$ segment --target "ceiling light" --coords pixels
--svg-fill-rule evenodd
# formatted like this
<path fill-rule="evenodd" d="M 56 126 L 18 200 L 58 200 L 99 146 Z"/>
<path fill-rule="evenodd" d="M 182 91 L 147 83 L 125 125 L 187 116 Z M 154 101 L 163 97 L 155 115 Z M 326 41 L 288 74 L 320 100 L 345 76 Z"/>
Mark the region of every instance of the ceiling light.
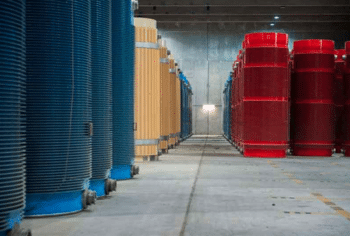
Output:
<path fill-rule="evenodd" d="M 279 16 L 275 16 L 274 19 L 277 20 L 279 19 Z"/>
<path fill-rule="evenodd" d="M 270 26 L 274 26 L 276 24 L 272 23 L 271 22 Z"/>

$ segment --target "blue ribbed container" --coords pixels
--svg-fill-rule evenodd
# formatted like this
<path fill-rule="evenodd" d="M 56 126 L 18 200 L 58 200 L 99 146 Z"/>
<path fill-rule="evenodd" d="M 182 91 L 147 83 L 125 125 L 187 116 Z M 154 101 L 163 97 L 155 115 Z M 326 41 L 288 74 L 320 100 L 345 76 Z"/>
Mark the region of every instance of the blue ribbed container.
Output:
<path fill-rule="evenodd" d="M 12 229 L 15 223 L 20 223 L 23 215 L 23 211 L 25 204 L 25 89 L 26 85 L 25 44 L 25 1 L 16 1 L 4 0 L 0 2 L 0 236 L 5 236 L 8 230 Z"/>
<path fill-rule="evenodd" d="M 132 172 L 132 167 L 134 163 L 134 83 L 134 46 L 135 37 L 133 21 L 133 14 L 130 0 L 112 1 L 112 29 L 113 75 L 113 165 L 110 178 L 118 180 L 129 179 L 133 177 Z"/>
<path fill-rule="evenodd" d="M 223 107 L 223 130 L 225 138 L 227 138 L 227 81 L 226 81 L 224 86 L 223 95 L 223 104 L 224 102 Z"/>
<path fill-rule="evenodd" d="M 90 69 L 90 31 L 89 27 L 90 17 L 90 2 L 83 0 L 79 1 L 67 0 L 63 1 L 59 0 L 27 0 L 27 201 L 25 213 L 28 216 L 56 215 L 80 211 L 83 207 L 83 190 L 88 188 L 91 171 L 91 137 L 88 126 L 91 122 L 91 92 Z"/>
<path fill-rule="evenodd" d="M 185 88 L 183 76 L 183 75 L 182 71 L 179 76 L 180 80 L 180 84 L 181 100 L 181 131 L 180 136 L 182 141 L 183 140 L 185 136 L 185 127 L 184 123 L 185 119 L 185 110 L 184 112 L 185 104 Z"/>
<path fill-rule="evenodd" d="M 105 180 L 109 177 L 112 164 L 112 63 L 111 10 L 111 0 L 91 0 L 91 23 L 92 45 L 92 117 L 93 125 L 92 150 L 92 177 L 90 183 L 90 189 L 96 191 L 98 198 L 109 193 L 105 191 Z"/>
<path fill-rule="evenodd" d="M 228 140 L 232 141 L 231 140 L 231 97 L 232 89 L 231 91 L 232 85 L 232 78 L 233 77 L 229 76 L 227 88 L 227 98 L 226 96 L 227 101 L 226 102 L 227 106 L 226 113 L 227 119 L 227 123 L 226 127 L 227 131 L 226 130 Z"/>
<path fill-rule="evenodd" d="M 189 82 L 188 83 L 188 95 L 187 97 L 188 101 L 188 105 L 187 112 L 188 110 L 187 116 L 188 124 L 187 128 L 188 126 L 188 134 L 187 138 L 189 138 L 192 134 L 192 97 L 193 93 L 192 92 L 192 88 Z"/>
<path fill-rule="evenodd" d="M 190 135 L 190 125 L 191 127 L 190 120 L 190 98 L 189 100 L 190 92 L 190 88 L 189 83 L 186 77 L 181 72 L 180 76 L 181 84 L 181 137 L 183 140 L 188 138 Z"/>
<path fill-rule="evenodd" d="M 231 139 L 231 133 L 230 129 L 231 125 L 231 91 L 232 79 L 230 75 L 229 77 L 225 83 L 224 90 L 223 92 L 224 94 L 223 118 L 223 129 L 225 138 L 229 140 Z"/>

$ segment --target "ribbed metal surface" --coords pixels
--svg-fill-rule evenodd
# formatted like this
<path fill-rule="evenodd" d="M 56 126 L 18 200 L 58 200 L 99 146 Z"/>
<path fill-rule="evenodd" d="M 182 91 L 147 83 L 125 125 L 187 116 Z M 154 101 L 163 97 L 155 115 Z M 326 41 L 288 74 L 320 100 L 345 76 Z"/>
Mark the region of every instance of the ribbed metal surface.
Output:
<path fill-rule="evenodd" d="M 53 194 L 68 191 L 78 191 L 83 189 L 91 175 L 91 139 L 87 132 L 87 124 L 91 121 L 89 100 L 90 94 L 89 67 L 89 51 L 85 50 L 89 47 L 88 15 L 86 11 L 89 1 L 80 1 L 74 8 L 77 15 L 73 18 L 73 0 L 58 1 L 27 0 L 27 7 L 27 149 L 27 193 L 48 193 Z M 45 207 L 39 204 L 30 207 Z M 53 213 L 60 209 L 52 209 Z"/>
<path fill-rule="evenodd" d="M 223 92 L 224 94 L 223 100 L 224 100 L 223 119 L 223 128 L 224 136 L 228 139 L 230 140 L 231 139 L 230 130 L 231 124 L 230 126 L 231 116 L 231 111 L 230 113 L 231 105 L 230 99 L 231 97 L 231 92 L 232 78 L 229 76 L 228 80 L 226 82 L 224 87 L 225 87 Z"/>
<path fill-rule="evenodd" d="M 270 32 L 268 33 L 253 33 L 245 35 L 245 44 L 246 48 L 243 54 L 243 69 L 241 90 L 242 108 L 240 115 L 241 117 L 241 133 L 245 157 L 285 157 L 289 142 L 288 128 L 289 105 L 288 98 L 289 94 L 288 47 L 288 34 Z"/>
<path fill-rule="evenodd" d="M 294 155 L 303 156 L 331 156 L 335 141 L 335 107 L 333 94 L 335 86 L 334 79 L 334 42 L 330 40 L 300 40 L 294 42 L 294 75 L 292 84 L 293 88 L 292 98 L 293 106 L 293 120 L 294 124 L 291 128 L 293 133 L 293 143 L 292 147 Z"/>
<path fill-rule="evenodd" d="M 189 83 L 185 75 L 181 73 L 180 75 L 181 85 L 181 138 L 184 139 L 188 138 L 191 133 L 191 99 L 190 101 L 191 96 L 191 92 L 190 88 Z"/>
<path fill-rule="evenodd" d="M 5 235 L 6 231 L 11 228 L 15 222 L 19 222 L 23 214 L 25 185 L 25 101 L 25 86 L 26 81 L 25 74 L 25 1 L 6 1 L 0 1 L 0 102 L 0 235 Z"/>
<path fill-rule="evenodd" d="M 183 140 L 186 136 L 185 116 L 185 109 L 186 105 L 185 101 L 186 97 L 186 92 L 185 87 L 184 76 L 181 72 L 180 76 L 181 84 L 181 137 Z"/>
<path fill-rule="evenodd" d="M 344 124 L 344 141 L 343 143 L 344 155 L 348 157 L 350 156 L 350 41 L 345 42 L 345 54 L 346 54 L 345 58 L 344 79 L 345 102 L 344 109 L 344 115 L 345 119 Z"/>
<path fill-rule="evenodd" d="M 93 124 L 92 149 L 92 179 L 105 179 L 107 178 L 112 165 L 112 56 L 111 13 L 111 0 L 91 0 L 91 33 L 92 39 L 91 43 L 92 59 L 92 117 Z"/>
<path fill-rule="evenodd" d="M 132 165 L 134 162 L 134 107 L 134 53 L 135 31 L 131 21 L 131 0 L 122 0 L 120 1 L 113 1 L 112 6 L 112 54 L 113 74 L 112 78 L 113 82 L 113 134 L 113 169 L 118 167 L 120 165 Z"/>
<path fill-rule="evenodd" d="M 230 76 L 228 80 L 228 88 L 226 100 L 227 108 L 226 113 L 227 111 L 226 117 L 227 115 L 227 125 L 226 129 L 227 137 L 230 141 L 231 139 L 231 99 L 232 81 L 232 77 Z"/>
<path fill-rule="evenodd" d="M 336 118 L 335 123 L 335 145 L 336 153 L 341 153 L 344 137 L 344 124 L 345 120 L 344 113 L 345 96 L 344 89 L 344 82 L 345 60 L 343 59 L 343 55 L 345 55 L 345 49 L 335 50 L 336 59 L 335 62 L 335 70 L 334 93 L 333 93 L 335 105 L 335 114 Z"/>

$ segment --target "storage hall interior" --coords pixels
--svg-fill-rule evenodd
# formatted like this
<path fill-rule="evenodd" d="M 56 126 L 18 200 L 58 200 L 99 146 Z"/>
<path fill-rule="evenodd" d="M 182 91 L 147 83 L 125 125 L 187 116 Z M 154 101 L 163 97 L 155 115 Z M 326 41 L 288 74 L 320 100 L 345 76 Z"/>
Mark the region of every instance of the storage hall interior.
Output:
<path fill-rule="evenodd" d="M 168 235 L 184 236 L 197 235 L 301 235 L 349 235 L 350 221 L 350 0 L 344 0 L 141 0 L 0 0 L 0 236 L 25 236 Z"/>

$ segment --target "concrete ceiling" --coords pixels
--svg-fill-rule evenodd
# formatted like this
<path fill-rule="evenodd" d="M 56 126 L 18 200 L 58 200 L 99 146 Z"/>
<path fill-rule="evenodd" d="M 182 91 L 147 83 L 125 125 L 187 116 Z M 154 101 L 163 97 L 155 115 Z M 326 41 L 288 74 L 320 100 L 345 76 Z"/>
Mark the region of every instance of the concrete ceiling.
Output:
<path fill-rule="evenodd" d="M 310 27 L 322 29 L 328 28 L 333 30 L 337 30 L 341 29 L 350 31 L 350 0 L 344 0 L 276 0 L 204 0 L 139 0 L 139 9 L 135 12 L 135 16 L 151 18 L 157 20 L 159 27 L 167 25 L 189 25 L 207 24 L 246 25 L 253 24 L 257 27 L 270 24 L 275 22 L 275 27 L 292 27 L 297 30 L 305 27 Z M 276 15 L 280 19 L 273 19 Z"/>

